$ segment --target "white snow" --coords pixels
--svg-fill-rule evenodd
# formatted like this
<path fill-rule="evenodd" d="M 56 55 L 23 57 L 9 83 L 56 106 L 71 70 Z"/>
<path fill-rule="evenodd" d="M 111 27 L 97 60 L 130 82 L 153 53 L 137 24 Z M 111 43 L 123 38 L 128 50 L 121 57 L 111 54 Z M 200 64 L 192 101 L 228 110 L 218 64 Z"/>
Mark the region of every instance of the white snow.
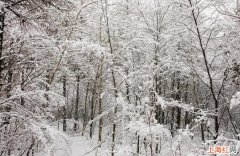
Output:
<path fill-rule="evenodd" d="M 82 136 L 79 134 L 80 135 L 70 136 L 69 135 L 69 139 L 67 143 L 62 137 L 57 138 L 57 141 L 55 147 L 54 155 L 57 156 L 81 156 L 85 155 L 89 156 L 93 156 L 95 151 L 89 153 L 87 152 L 91 151 L 93 147 L 94 149 L 93 142 L 89 140 L 88 140 L 86 136 Z M 36 156 L 45 156 L 46 153 L 40 153 Z M 89 154 L 86 154 L 87 153 Z"/>
<path fill-rule="evenodd" d="M 235 93 L 235 94 L 232 98 L 230 102 L 230 109 L 232 109 L 232 108 L 237 106 L 240 105 L 240 92 L 239 92 Z"/>
<path fill-rule="evenodd" d="M 0 1 L 0 8 L 3 8 L 5 4 L 4 2 Z"/>

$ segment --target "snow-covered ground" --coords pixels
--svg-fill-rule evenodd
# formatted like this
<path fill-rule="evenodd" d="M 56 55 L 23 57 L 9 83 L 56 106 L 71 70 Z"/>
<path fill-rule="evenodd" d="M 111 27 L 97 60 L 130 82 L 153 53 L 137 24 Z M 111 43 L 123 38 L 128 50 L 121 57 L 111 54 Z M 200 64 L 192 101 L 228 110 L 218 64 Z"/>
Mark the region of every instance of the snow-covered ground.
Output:
<path fill-rule="evenodd" d="M 68 132 L 65 133 L 61 131 L 63 129 L 61 123 L 58 132 L 56 124 L 50 124 L 54 131 L 56 132 L 54 144 L 55 144 L 53 150 L 47 154 L 46 152 L 39 153 L 37 156 L 48 156 L 46 155 L 55 156 L 104 156 L 111 155 L 110 147 L 106 140 L 101 146 L 98 146 L 97 140 L 98 140 L 97 135 L 93 135 L 93 140 L 86 136 L 90 135 L 86 132 L 84 136 L 82 136 L 80 131 L 76 132 L 72 131 L 71 128 L 74 125 L 68 120 L 68 125 L 69 127 Z M 195 142 L 201 142 L 201 140 L 195 140 L 200 138 L 200 136 L 195 136 L 193 140 L 190 139 L 190 137 L 184 135 L 184 132 L 183 135 L 177 136 L 172 141 L 167 139 L 161 143 L 162 150 L 158 154 L 161 156 L 167 155 L 170 156 L 182 155 L 191 156 L 199 155 L 197 156 L 205 156 L 206 152 L 203 147 L 201 147 Z M 131 156 L 136 154 L 136 142 L 129 140 L 125 140 L 126 142 L 117 145 L 115 153 L 116 156 Z M 143 146 L 141 146 L 141 150 L 140 152 L 142 156 L 148 155 L 145 150 Z M 196 135 L 199 133 L 195 133 Z M 149 148 L 148 151 L 149 153 Z"/>
<path fill-rule="evenodd" d="M 96 154 L 93 152 L 96 152 L 94 148 L 97 146 L 97 143 L 93 141 L 95 139 L 91 139 L 86 136 L 82 136 L 80 131 L 76 132 L 72 131 L 71 128 L 72 126 L 73 128 L 73 123 L 70 121 L 68 121 L 67 124 L 69 129 L 68 130 L 66 133 L 62 131 L 62 124 L 59 125 L 59 127 L 55 124 L 57 123 L 46 123 L 50 125 L 51 128 L 50 128 L 54 133 L 53 138 L 54 136 L 54 147 L 45 147 L 45 151 L 41 151 L 41 152 L 36 155 L 38 156 L 48 156 L 46 155 L 55 156 L 92 156 Z"/>
<path fill-rule="evenodd" d="M 69 136 L 70 141 L 68 147 L 68 151 L 66 148 L 66 142 L 61 138 L 59 138 L 59 140 L 56 145 L 56 156 L 82 156 L 86 154 L 87 152 L 91 151 L 92 148 L 94 148 L 93 145 L 93 143 L 84 136 L 83 136 L 77 135 L 79 136 Z M 89 153 L 88 156 L 92 156 L 94 154 Z"/>
<path fill-rule="evenodd" d="M 93 144 L 92 145 L 91 141 L 87 140 L 86 137 L 82 136 L 79 136 L 75 137 L 71 137 L 71 141 L 72 143 L 70 147 L 71 147 L 71 156 L 78 156 L 83 155 L 91 150 L 93 148 L 91 148 Z"/>
<path fill-rule="evenodd" d="M 37 154 L 37 156 L 45 156 L 49 155 L 56 156 L 95 156 L 96 151 L 92 149 L 94 148 L 94 146 L 93 142 L 92 142 L 85 137 L 85 136 L 76 135 L 74 136 L 68 136 L 68 140 L 67 141 L 63 138 L 61 137 L 57 138 L 57 139 L 54 150 L 51 152 L 43 152 L 43 151 Z"/>
<path fill-rule="evenodd" d="M 98 145 L 89 139 L 85 136 L 76 135 L 74 136 L 69 136 L 69 143 L 70 144 L 66 145 L 66 141 L 63 140 L 65 139 L 59 138 L 59 139 L 57 143 L 56 142 L 55 156 L 106 156 L 111 154 L 109 153 L 108 153 L 104 147 L 102 149 L 98 147 Z M 133 147 L 129 146 L 122 146 L 118 148 L 118 153 L 117 151 L 116 156 L 127 156 L 134 155 L 133 149 L 130 149 Z M 187 147 L 193 146 L 191 145 L 185 145 L 182 150 L 183 154 L 184 152 L 189 153 L 185 155 L 188 156 L 195 156 L 195 154 L 192 154 L 191 150 L 195 151 L 194 150 L 190 148 L 187 149 Z M 170 149 L 158 155 L 167 155 L 172 156 L 171 151 Z M 199 150 L 197 155 L 204 156 L 199 153 L 198 154 Z M 142 155 L 146 155 L 144 154 L 142 153 Z"/>

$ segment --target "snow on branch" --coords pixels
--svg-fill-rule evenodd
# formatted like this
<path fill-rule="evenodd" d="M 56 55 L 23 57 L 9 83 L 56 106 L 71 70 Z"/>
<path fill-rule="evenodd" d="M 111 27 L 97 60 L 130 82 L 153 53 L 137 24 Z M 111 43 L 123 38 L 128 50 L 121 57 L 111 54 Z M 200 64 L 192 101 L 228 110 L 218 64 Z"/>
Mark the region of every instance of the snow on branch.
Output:
<path fill-rule="evenodd" d="M 233 94 L 231 101 L 230 102 L 230 109 L 231 109 L 239 105 L 240 105 L 240 92 L 236 92 L 234 96 Z"/>

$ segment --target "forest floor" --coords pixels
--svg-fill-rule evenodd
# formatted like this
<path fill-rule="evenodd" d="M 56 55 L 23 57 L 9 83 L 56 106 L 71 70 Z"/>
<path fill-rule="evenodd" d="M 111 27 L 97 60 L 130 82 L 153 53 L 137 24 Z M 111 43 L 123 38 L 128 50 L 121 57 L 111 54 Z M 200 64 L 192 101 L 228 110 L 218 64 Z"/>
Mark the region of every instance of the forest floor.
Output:
<path fill-rule="evenodd" d="M 58 156 L 103 156 L 108 155 L 106 149 L 103 147 L 102 149 L 97 146 L 99 145 L 95 143 L 97 142 L 92 141 L 85 136 L 77 135 L 68 135 L 68 145 L 66 145 L 66 141 L 62 138 L 59 138 L 59 139 L 56 144 L 55 155 Z M 201 154 L 197 152 L 199 154 L 194 154 L 191 152 L 189 151 L 194 150 L 189 147 L 193 145 L 189 145 L 185 144 L 182 150 L 183 153 L 181 154 L 178 153 L 177 155 L 190 156 L 194 156 L 199 155 L 197 156 L 202 156 L 205 154 L 201 155 Z M 123 146 L 121 150 L 116 153 L 117 156 L 125 156 L 134 155 L 133 152 L 129 152 L 131 151 L 131 147 L 127 146 Z M 161 154 L 158 154 L 161 156 L 166 155 L 171 156 L 174 154 L 169 154 L 172 152 L 169 150 L 167 150 Z"/>
<path fill-rule="evenodd" d="M 70 129 L 65 134 L 62 130 L 61 132 L 62 127 L 57 128 L 56 124 L 53 128 L 57 130 L 57 129 L 60 129 L 60 132 L 59 130 L 60 135 L 57 135 L 56 137 L 54 152 L 53 150 L 55 156 L 104 156 L 109 155 L 109 148 L 107 148 L 107 145 L 101 144 L 101 149 L 100 147 L 96 140 L 97 140 L 97 136 L 93 135 L 93 140 L 86 136 L 90 135 L 86 132 L 85 136 L 82 136 L 80 131 L 76 132 L 75 132 Z M 184 136 L 179 136 L 175 138 L 174 137 L 175 142 L 163 142 L 162 145 L 163 148 L 160 155 L 166 155 L 170 156 L 174 155 L 191 156 L 205 156 L 206 154 L 205 150 L 198 145 L 197 142 L 202 142 L 199 140 L 200 136 L 197 136 L 197 132 L 196 135 L 192 141 L 188 136 L 187 138 L 189 139 L 184 139 Z M 117 149 L 116 156 L 125 156 L 134 155 L 136 149 L 135 145 L 131 146 L 130 147 L 130 143 L 126 144 L 118 145 Z M 42 152 L 37 155 L 38 156 L 43 156 L 47 155 L 47 154 Z M 144 153 L 144 149 L 142 149 L 142 155 L 146 155 Z M 69 127 L 72 127 L 72 124 L 69 123 Z M 53 155 L 49 152 L 48 155 Z M 181 150 L 179 149 L 180 147 L 181 145 Z"/>
<path fill-rule="evenodd" d="M 54 156 L 105 156 L 109 155 L 109 151 L 103 146 L 102 148 L 99 148 L 98 144 L 85 136 L 81 136 L 80 134 L 71 135 L 69 133 L 66 137 L 67 141 L 62 137 L 57 138 L 56 144 L 55 145 Z M 164 155 L 171 156 L 206 156 L 206 153 L 203 151 L 205 150 L 199 151 L 200 150 L 197 146 L 193 145 L 193 141 L 191 145 L 184 143 L 182 146 L 181 154 L 177 152 L 174 155 L 170 149 L 174 149 L 172 148 L 167 149 L 159 154 L 159 156 L 166 156 Z M 118 147 L 118 151 L 115 156 L 130 156 L 134 155 L 134 152 L 130 152 L 132 151 L 132 147 L 128 146 L 120 146 L 122 147 Z M 50 154 L 42 153 L 38 153 L 38 155 L 36 156 L 41 156 L 52 155 Z M 145 154 L 141 153 L 143 154 L 141 155 L 147 155 Z M 192 147 L 195 146 L 195 148 Z"/>
<path fill-rule="evenodd" d="M 94 147 L 94 143 L 90 140 L 87 139 L 87 137 L 79 135 L 75 136 L 69 136 L 69 142 L 67 150 L 66 147 L 66 143 L 63 138 L 59 138 L 58 142 L 56 144 L 56 155 L 59 156 L 85 156 L 83 155 L 90 156 L 94 156 L 94 152 L 90 152 Z M 88 153 L 89 151 L 90 153 Z"/>

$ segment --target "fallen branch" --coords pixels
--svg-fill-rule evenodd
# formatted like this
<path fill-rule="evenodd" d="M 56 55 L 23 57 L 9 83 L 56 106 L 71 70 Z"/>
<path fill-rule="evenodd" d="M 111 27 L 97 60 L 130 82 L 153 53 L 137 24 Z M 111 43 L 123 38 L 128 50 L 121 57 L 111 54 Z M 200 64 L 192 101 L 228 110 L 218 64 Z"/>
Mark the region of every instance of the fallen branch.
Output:
<path fill-rule="evenodd" d="M 101 142 L 95 147 L 89 151 L 82 155 L 87 155 L 92 152 L 99 147 L 101 147 L 101 146 L 104 142 L 106 140 L 104 140 Z"/>

